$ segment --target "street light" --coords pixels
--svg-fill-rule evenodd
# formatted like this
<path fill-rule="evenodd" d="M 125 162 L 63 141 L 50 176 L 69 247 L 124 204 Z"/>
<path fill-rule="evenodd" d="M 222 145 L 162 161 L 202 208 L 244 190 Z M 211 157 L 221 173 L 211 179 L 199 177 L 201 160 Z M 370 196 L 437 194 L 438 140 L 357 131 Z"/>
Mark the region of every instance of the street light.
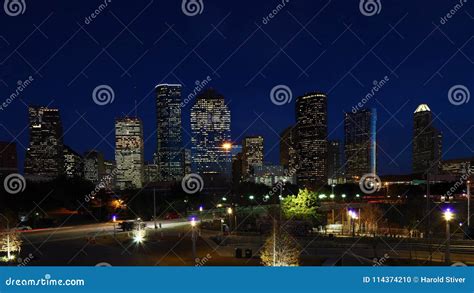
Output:
<path fill-rule="evenodd" d="M 448 263 L 448 266 L 451 262 L 450 251 L 450 222 L 454 217 L 455 215 L 449 208 L 445 210 L 443 216 L 446 222 L 446 242 L 445 261 L 447 265 Z"/>
<path fill-rule="evenodd" d="M 469 229 L 470 227 L 470 201 L 471 197 L 470 188 L 470 183 L 472 182 L 468 181 L 467 182 L 467 205 L 468 203 L 467 212 L 467 223 Z"/>
<path fill-rule="evenodd" d="M 249 198 L 250 200 L 254 200 L 254 196 L 252 195 L 250 195 Z"/>
<path fill-rule="evenodd" d="M 226 142 L 222 144 L 222 148 L 226 151 L 230 151 L 232 148 L 232 143 L 228 142 Z"/>
<path fill-rule="evenodd" d="M 356 212 L 352 210 L 349 210 L 348 213 L 350 217 L 352 226 L 352 237 L 355 237 L 355 220 L 359 219 L 358 218 L 358 216 Z"/>
<path fill-rule="evenodd" d="M 196 228 L 197 224 L 195 219 L 194 216 L 191 220 L 192 234 L 192 250 L 193 260 L 196 260 L 196 243 L 197 237 Z"/>

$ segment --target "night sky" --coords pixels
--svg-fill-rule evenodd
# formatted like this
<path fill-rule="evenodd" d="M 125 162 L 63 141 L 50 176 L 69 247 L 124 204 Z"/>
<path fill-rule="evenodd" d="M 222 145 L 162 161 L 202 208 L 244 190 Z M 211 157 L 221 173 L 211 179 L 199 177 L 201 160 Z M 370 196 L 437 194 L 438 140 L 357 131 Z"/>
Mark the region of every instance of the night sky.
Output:
<path fill-rule="evenodd" d="M 9 16 L 0 8 L 0 102 L 4 101 L 15 91 L 18 80 L 35 79 L 18 98 L 0 112 L 0 140 L 17 140 L 20 162 L 22 166 L 28 139 L 27 104 L 47 105 L 60 108 L 65 133 L 64 142 L 80 153 L 93 148 L 104 152 L 107 159 L 112 159 L 114 150 L 114 118 L 125 115 L 134 116 L 136 100 L 138 116 L 144 121 L 146 160 L 151 160 L 156 144 L 155 85 L 159 83 L 182 83 L 184 87 L 183 98 L 194 90 L 195 82 L 211 77 L 210 85 L 225 96 L 232 112 L 232 138 L 237 143 L 246 135 L 264 135 L 266 161 L 278 162 L 279 133 L 294 122 L 296 97 L 308 91 L 322 91 L 328 93 L 330 139 L 343 139 L 343 111 L 350 111 L 372 88 L 373 82 L 388 78 L 388 82 L 366 106 L 378 108 L 379 174 L 407 173 L 411 171 L 411 145 L 413 112 L 420 103 L 427 103 L 438 117 L 435 123 L 444 133 L 444 158 L 474 156 L 473 101 L 456 106 L 449 102 L 448 92 L 454 85 L 463 85 L 474 92 L 474 39 L 474 7 L 469 0 L 446 22 L 440 20 L 460 1 L 396 1 L 380 0 L 381 10 L 371 17 L 361 14 L 358 0 L 340 1 L 290 0 L 274 18 L 263 21 L 281 1 L 231 1 L 203 0 L 203 12 L 195 16 L 185 16 L 180 1 L 113 1 L 92 22 L 86 20 L 104 1 L 39 1 L 25 0 L 26 10 L 19 16 Z M 109 85 L 115 92 L 114 102 L 100 107 L 92 100 L 92 93 L 98 85 Z M 276 85 L 287 85 L 294 94 L 290 103 L 279 106 L 271 102 L 270 91 Z M 189 121 L 190 102 L 183 111 L 184 141 L 190 148 Z"/>

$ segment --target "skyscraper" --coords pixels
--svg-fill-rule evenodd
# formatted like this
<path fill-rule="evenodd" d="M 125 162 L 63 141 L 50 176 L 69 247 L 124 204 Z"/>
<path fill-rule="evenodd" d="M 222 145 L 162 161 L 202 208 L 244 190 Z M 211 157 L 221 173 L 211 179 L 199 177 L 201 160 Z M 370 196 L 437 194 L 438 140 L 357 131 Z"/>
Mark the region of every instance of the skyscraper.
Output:
<path fill-rule="evenodd" d="M 226 177 L 230 178 L 231 166 L 231 149 L 224 147 L 230 140 L 231 113 L 225 102 L 224 97 L 213 89 L 208 89 L 200 94 L 197 99 L 191 110 L 192 150 L 192 160 L 193 172 L 201 174 L 220 174 Z"/>
<path fill-rule="evenodd" d="M 243 139 L 242 148 L 242 174 L 245 180 L 254 175 L 254 168 L 258 166 L 263 166 L 264 158 L 264 140 L 262 136 L 250 136 Z"/>
<path fill-rule="evenodd" d="M 156 87 L 157 97 L 156 101 L 157 123 L 157 150 L 155 160 L 159 170 L 159 180 L 164 181 L 174 181 L 178 180 L 184 176 L 182 153 L 181 112 L 181 85 L 161 84 Z"/>
<path fill-rule="evenodd" d="M 116 172 L 116 186 L 121 190 L 131 188 L 140 188 L 143 186 L 144 176 L 144 154 L 143 131 L 142 122 L 137 118 L 124 118 L 116 120 L 115 125 L 116 145 L 115 156 L 117 169 Z"/>
<path fill-rule="evenodd" d="M 413 173 L 423 173 L 428 172 L 433 175 L 438 174 L 441 168 L 442 146 L 442 133 L 433 126 L 433 122 L 432 113 L 427 104 L 420 104 L 414 113 L 413 151 Z"/>
<path fill-rule="evenodd" d="M 341 145 L 340 141 L 336 140 L 328 141 L 328 174 L 329 184 L 336 184 L 343 183 L 344 169 L 342 166 L 342 156 Z"/>
<path fill-rule="evenodd" d="M 8 175 L 13 173 L 17 173 L 18 171 L 17 152 L 16 148 L 16 144 L 12 142 L 0 142 L 0 177 Z"/>
<path fill-rule="evenodd" d="M 327 96 L 323 93 L 314 92 L 298 97 L 296 103 L 296 115 L 297 119 L 296 134 L 296 148 L 299 168 L 296 173 L 298 184 L 302 187 L 313 189 L 319 186 L 327 183 Z"/>
<path fill-rule="evenodd" d="M 296 140 L 296 128 L 292 126 L 287 128 L 281 133 L 280 138 L 280 164 L 289 172 L 293 173 L 297 163 L 296 156 L 295 142 Z"/>
<path fill-rule="evenodd" d="M 345 113 L 345 148 L 346 170 L 346 177 L 350 180 L 357 181 L 361 177 L 367 174 L 377 174 L 376 163 L 376 155 L 377 151 L 376 140 L 376 131 L 377 113 L 375 109 L 362 109 L 354 113 Z"/>
<path fill-rule="evenodd" d="M 83 159 L 81 155 L 80 155 L 69 147 L 68 146 L 64 146 L 64 151 L 63 149 L 64 157 L 64 169 L 66 177 L 71 178 L 83 178 Z"/>
<path fill-rule="evenodd" d="M 84 158 L 84 179 L 88 180 L 95 184 L 99 183 L 99 182 L 105 175 L 105 170 L 104 159 L 103 154 L 94 150 L 92 150 L 85 153 Z"/>
<path fill-rule="evenodd" d="M 63 137 L 63 130 L 59 110 L 42 107 L 38 107 L 30 106 L 28 110 L 29 114 L 29 146 L 26 153 L 25 164 L 25 175 L 32 177 L 47 179 L 57 177 L 63 174 L 64 170 Z"/>

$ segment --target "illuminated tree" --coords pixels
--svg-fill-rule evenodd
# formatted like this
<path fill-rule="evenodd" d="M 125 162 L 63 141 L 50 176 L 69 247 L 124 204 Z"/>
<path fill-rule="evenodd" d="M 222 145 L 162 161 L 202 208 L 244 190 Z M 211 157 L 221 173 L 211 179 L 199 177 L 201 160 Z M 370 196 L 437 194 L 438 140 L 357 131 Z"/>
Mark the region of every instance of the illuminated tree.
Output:
<path fill-rule="evenodd" d="M 285 232 L 280 229 L 274 229 L 274 232 L 266 240 L 261 252 L 261 261 L 264 266 L 273 266 L 277 267 L 284 266 L 299 266 L 299 261 L 300 251 L 297 242 Z"/>
<path fill-rule="evenodd" d="M 16 252 L 20 253 L 21 249 L 22 241 L 18 233 L 13 231 L 9 231 L 0 235 L 0 252 L 4 252 L 8 255 L 2 259 L 6 260 L 4 261 L 9 261 L 14 259 L 14 255 L 11 253 Z"/>
<path fill-rule="evenodd" d="M 303 220 L 307 220 L 313 222 L 319 220 L 318 209 L 317 197 L 316 193 L 310 191 L 306 189 L 302 190 L 299 190 L 298 195 L 292 195 L 285 198 L 281 201 L 281 206 L 283 214 L 287 219 Z"/>
<path fill-rule="evenodd" d="M 382 219 L 384 214 L 382 209 L 378 206 L 373 204 L 369 204 L 368 206 L 362 209 L 361 214 L 361 218 L 366 224 L 369 233 L 371 234 L 375 237 L 378 228 L 378 224 Z"/>

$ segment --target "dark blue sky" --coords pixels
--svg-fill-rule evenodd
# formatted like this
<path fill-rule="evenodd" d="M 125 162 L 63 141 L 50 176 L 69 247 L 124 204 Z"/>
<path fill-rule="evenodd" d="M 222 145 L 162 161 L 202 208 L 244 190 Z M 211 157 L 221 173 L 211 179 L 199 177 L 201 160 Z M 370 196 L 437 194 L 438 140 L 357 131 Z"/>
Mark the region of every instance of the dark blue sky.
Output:
<path fill-rule="evenodd" d="M 282 1 L 229 1 L 203 0 L 203 14 L 191 17 L 183 13 L 180 1 L 111 1 L 103 12 L 88 25 L 84 21 L 103 1 L 39 1 L 25 0 L 26 8 L 24 14 L 12 17 L 0 10 L 0 79 L 0 98 L 3 102 L 15 89 L 18 80 L 25 80 L 31 75 L 35 80 L 22 93 L 22 100 L 16 99 L 0 112 L 0 140 L 13 140 L 16 135 L 21 164 L 28 141 L 26 104 L 42 104 L 60 108 L 65 132 L 65 143 L 81 153 L 93 147 L 104 152 L 108 160 L 113 158 L 114 134 L 114 118 L 134 111 L 135 99 L 139 105 L 137 111 L 144 122 L 146 145 L 146 159 L 150 160 L 156 146 L 154 85 L 161 82 L 185 84 L 184 97 L 193 90 L 196 80 L 213 79 L 209 84 L 226 96 L 232 112 L 232 133 L 235 141 L 246 135 L 260 134 L 265 137 L 266 157 L 267 161 L 278 161 L 278 133 L 294 122 L 294 103 L 297 96 L 309 91 L 324 91 L 329 95 L 329 130 L 333 139 L 343 139 L 343 111 L 349 111 L 371 90 L 374 80 L 381 81 L 386 75 L 390 80 L 367 105 L 379 109 L 379 170 L 381 174 L 410 172 L 411 161 L 412 114 L 419 103 L 428 103 L 439 118 L 435 124 L 444 132 L 444 158 L 474 156 L 473 101 L 459 106 L 452 105 L 447 97 L 451 86 L 463 85 L 474 92 L 473 57 L 474 8 L 470 2 L 465 3 L 447 23 L 440 25 L 440 18 L 448 13 L 459 1 L 398 1 L 381 0 L 381 13 L 366 17 L 360 12 L 358 0 L 340 1 L 290 0 L 280 12 L 265 25 L 261 21 Z M 93 102 L 92 93 L 95 87 L 104 84 L 111 86 L 116 94 L 113 104 L 98 106 Z M 269 98 L 273 86 L 284 84 L 292 90 L 293 98 L 289 104 L 277 107 Z M 184 126 L 189 133 L 189 104 L 184 111 Z M 189 143 L 189 135 L 185 134 L 185 141 Z"/>

